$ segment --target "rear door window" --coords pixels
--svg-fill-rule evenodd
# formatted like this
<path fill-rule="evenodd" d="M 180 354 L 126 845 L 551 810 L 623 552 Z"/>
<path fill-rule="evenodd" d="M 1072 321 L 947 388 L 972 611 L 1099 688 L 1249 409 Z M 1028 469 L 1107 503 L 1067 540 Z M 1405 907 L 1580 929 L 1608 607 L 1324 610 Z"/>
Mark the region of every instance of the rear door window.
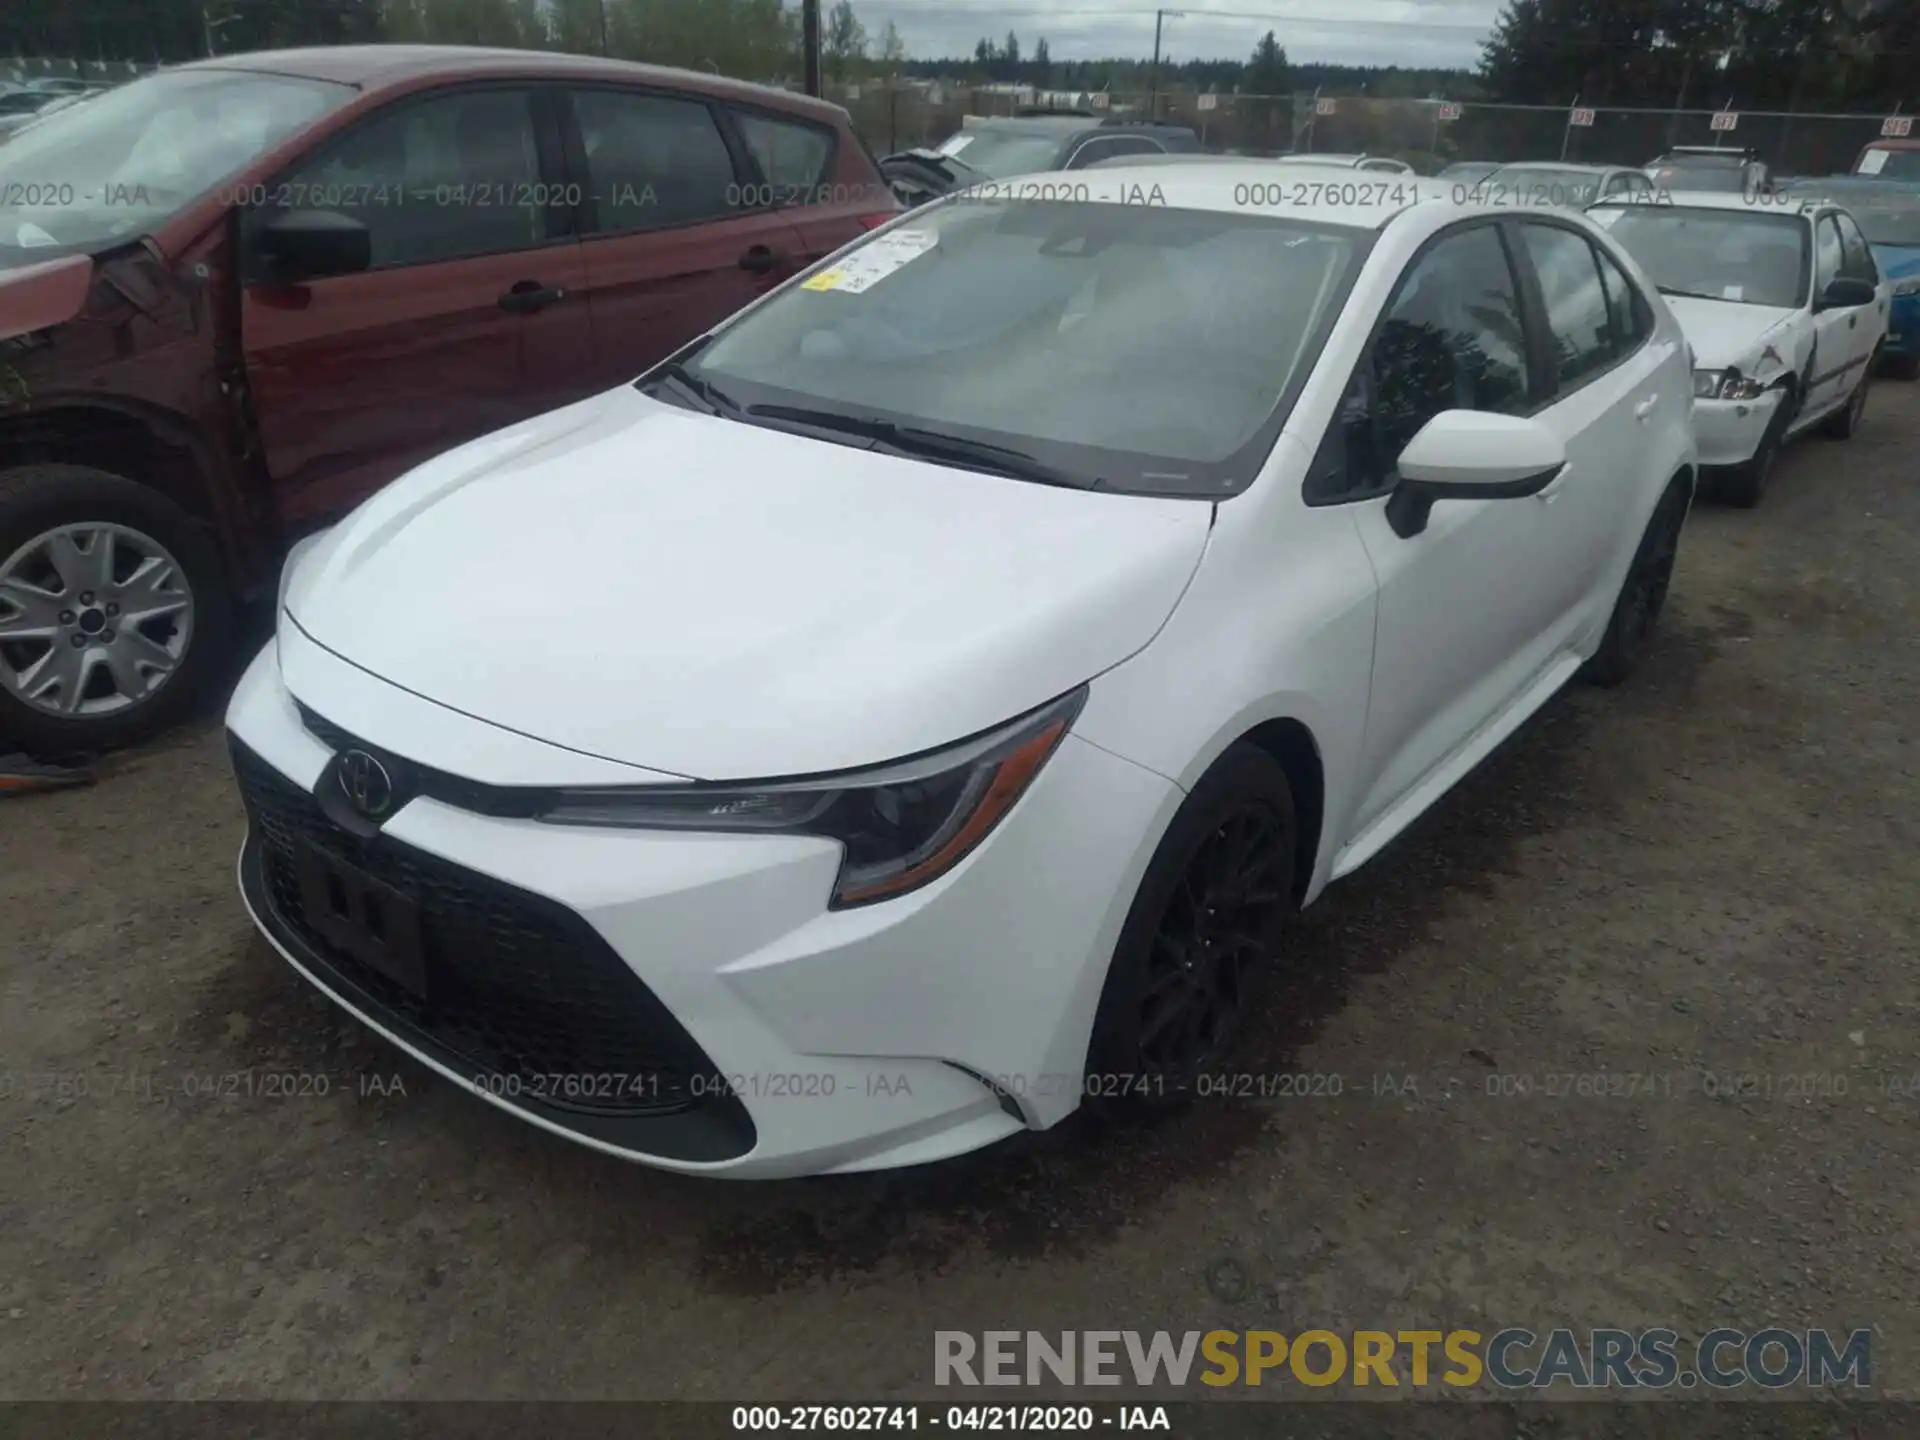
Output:
<path fill-rule="evenodd" d="M 704 101 L 658 93 L 584 88 L 573 93 L 573 105 L 586 162 L 594 234 L 616 234 L 673 228 L 726 218 L 752 206 L 751 186 L 743 186 L 712 109 Z"/>

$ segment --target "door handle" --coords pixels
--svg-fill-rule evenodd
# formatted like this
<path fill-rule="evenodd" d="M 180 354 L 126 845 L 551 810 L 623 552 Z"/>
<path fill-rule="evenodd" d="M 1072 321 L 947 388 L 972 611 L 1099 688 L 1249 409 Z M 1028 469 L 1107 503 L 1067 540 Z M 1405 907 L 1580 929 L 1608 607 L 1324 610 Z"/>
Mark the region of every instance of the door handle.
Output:
<path fill-rule="evenodd" d="M 741 255 L 738 262 L 739 268 L 750 273 L 763 274 L 771 271 L 781 263 L 781 257 L 770 248 L 764 245 L 754 245 Z"/>
<path fill-rule="evenodd" d="M 1633 414 L 1637 421 L 1644 423 L 1650 419 L 1658 403 L 1659 396 L 1655 394 L 1647 397 L 1635 406 Z"/>
<path fill-rule="evenodd" d="M 563 289 L 546 287 L 537 281 L 528 280 L 517 283 L 499 297 L 498 303 L 500 308 L 511 313 L 528 314 L 534 313 L 562 300 L 566 293 Z"/>

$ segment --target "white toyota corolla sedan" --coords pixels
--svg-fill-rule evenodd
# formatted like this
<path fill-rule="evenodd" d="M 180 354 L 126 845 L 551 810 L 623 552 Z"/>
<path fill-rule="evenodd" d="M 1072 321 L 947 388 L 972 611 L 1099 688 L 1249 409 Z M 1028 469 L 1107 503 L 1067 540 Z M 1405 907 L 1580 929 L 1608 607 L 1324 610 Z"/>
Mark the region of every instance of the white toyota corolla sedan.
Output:
<path fill-rule="evenodd" d="M 1723 497 L 1745 507 L 1759 503 L 1785 441 L 1817 426 L 1836 439 L 1850 438 L 1862 420 L 1875 361 L 1887 335 L 1891 288 L 1881 277 L 1867 241 L 1850 213 L 1831 202 L 1711 192 L 1662 195 L 1657 203 L 1603 202 L 1588 213 L 1634 256 L 1665 297 L 1695 354 L 1696 423 L 1701 459 Z"/>
<path fill-rule="evenodd" d="M 1268 968 L 1287 964 L 1287 918 L 1398 835 L 1578 672 L 1617 683 L 1643 653 L 1666 591 L 1695 476 L 1689 366 L 1677 325 L 1634 262 L 1583 215 L 1417 199 L 1413 181 L 1330 186 L 1321 170 L 1232 162 L 1099 174 L 1041 200 L 977 191 L 918 210 L 769 295 L 634 384 L 465 445 L 409 473 L 289 559 L 274 640 L 245 673 L 227 719 L 250 824 L 239 876 L 252 917 L 292 965 L 333 1000 L 422 1062 L 526 1120 L 606 1152 L 676 1170 L 753 1177 L 869 1169 L 934 1160 L 1058 1122 L 1089 1096 L 1173 1097 L 1208 1088 Z"/>

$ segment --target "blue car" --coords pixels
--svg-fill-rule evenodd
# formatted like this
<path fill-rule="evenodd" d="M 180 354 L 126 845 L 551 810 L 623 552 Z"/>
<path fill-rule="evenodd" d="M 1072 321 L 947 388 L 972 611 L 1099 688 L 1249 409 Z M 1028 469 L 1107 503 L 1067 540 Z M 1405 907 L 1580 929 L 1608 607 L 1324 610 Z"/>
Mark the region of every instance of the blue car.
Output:
<path fill-rule="evenodd" d="M 1870 245 L 1879 270 L 1892 289 L 1888 334 L 1882 354 L 1885 372 L 1902 380 L 1920 379 L 1920 182 L 1851 177 L 1790 181 L 1783 189 L 1797 198 L 1828 198 L 1842 205 L 1853 215 Z"/>

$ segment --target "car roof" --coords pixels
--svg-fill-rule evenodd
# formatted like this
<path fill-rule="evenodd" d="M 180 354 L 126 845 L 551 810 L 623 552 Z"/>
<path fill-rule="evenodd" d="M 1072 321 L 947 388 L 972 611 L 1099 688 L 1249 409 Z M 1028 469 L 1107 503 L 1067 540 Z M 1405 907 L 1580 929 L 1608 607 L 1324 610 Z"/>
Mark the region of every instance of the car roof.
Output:
<path fill-rule="evenodd" d="M 1536 212 L 1522 201 L 1486 201 L 1474 197 L 1456 198 L 1452 187 L 1411 175 L 1382 175 L 1378 179 L 1328 184 L 1324 166 L 1287 164 L 1284 157 L 1278 160 L 1249 157 L 1206 156 L 1212 163 L 1096 165 L 1083 172 L 1091 176 L 1083 194 L 1060 197 L 1070 203 L 1129 203 L 1120 198 L 1135 186 L 1156 194 L 1153 206 L 1268 216 L 1377 232 L 1413 209 L 1436 216 L 1434 226 L 1473 214 Z M 1247 183 L 1287 186 L 1287 202 L 1278 206 L 1247 199 Z"/>
<path fill-rule="evenodd" d="M 1759 201 L 1745 194 L 1721 191 L 1667 190 L 1657 202 L 1637 201 L 1603 201 L 1591 208 L 1628 209 L 1662 211 L 1672 209 L 1713 209 L 1793 216 L 1804 215 L 1819 207 L 1821 202 L 1814 200 Z"/>
<path fill-rule="evenodd" d="M 496 76 L 564 77 L 666 86 L 720 98 L 814 114 L 830 120 L 845 114 L 839 106 L 803 94 L 706 73 L 599 57 L 498 47 L 396 44 L 331 46 L 251 52 L 196 61 L 169 69 L 249 71 L 348 84 L 367 92 L 414 88 L 424 81 Z"/>
<path fill-rule="evenodd" d="M 1523 161 L 1499 165 L 1498 169 L 1525 171 L 1536 170 L 1567 171 L 1599 175 L 1636 168 L 1606 164 L 1551 161 Z"/>

